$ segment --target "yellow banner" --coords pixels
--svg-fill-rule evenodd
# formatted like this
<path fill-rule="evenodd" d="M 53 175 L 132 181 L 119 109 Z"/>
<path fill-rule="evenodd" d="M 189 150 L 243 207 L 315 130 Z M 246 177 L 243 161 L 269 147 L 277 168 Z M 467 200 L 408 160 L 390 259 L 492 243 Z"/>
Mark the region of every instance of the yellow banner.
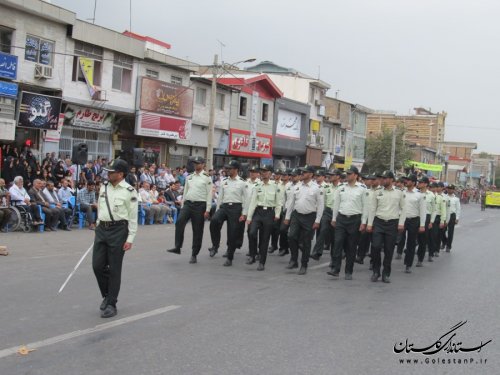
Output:
<path fill-rule="evenodd" d="M 441 172 L 443 169 L 442 165 L 438 164 L 431 164 L 423 163 L 411 160 L 407 162 L 407 166 L 414 166 L 415 168 L 430 171 L 437 172 Z"/>
<path fill-rule="evenodd" d="M 80 57 L 79 59 L 80 67 L 81 69 L 87 84 L 89 91 L 91 97 L 93 97 L 95 93 L 95 90 L 93 82 L 94 64 L 94 60 L 87 58 Z"/>

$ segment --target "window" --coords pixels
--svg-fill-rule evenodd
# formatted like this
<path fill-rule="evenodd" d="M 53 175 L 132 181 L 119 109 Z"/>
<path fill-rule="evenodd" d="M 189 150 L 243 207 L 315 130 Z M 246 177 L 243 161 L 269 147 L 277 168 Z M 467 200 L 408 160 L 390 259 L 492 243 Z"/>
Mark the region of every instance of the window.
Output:
<path fill-rule="evenodd" d="M 147 69 L 146 70 L 146 76 L 150 78 L 158 79 L 159 77 L 159 72 L 153 70 Z"/>
<path fill-rule="evenodd" d="M 90 64 L 86 67 L 91 74 L 88 76 L 91 80 L 90 84 L 97 86 L 101 85 L 102 70 L 103 50 L 101 47 L 77 41 L 75 43 L 73 63 L 73 67 L 72 80 L 75 81 L 86 82 L 86 80 L 80 65 L 80 57 L 86 58 L 92 60 Z"/>
<path fill-rule="evenodd" d="M 10 54 L 11 50 L 12 40 L 13 31 L 11 29 L 5 28 L 0 26 L 0 51 L 6 53 Z"/>
<path fill-rule="evenodd" d="M 171 83 L 174 84 L 183 86 L 182 85 L 183 81 L 182 77 L 174 76 L 172 74 L 171 79 Z"/>
<path fill-rule="evenodd" d="M 207 90 L 204 88 L 196 88 L 196 104 L 204 106 L 206 105 Z"/>
<path fill-rule="evenodd" d="M 263 122 L 268 122 L 269 116 L 269 104 L 267 103 L 262 103 L 261 120 Z"/>
<path fill-rule="evenodd" d="M 124 92 L 131 92 L 132 75 L 133 63 L 133 58 L 129 56 L 121 54 L 115 53 L 114 56 L 114 61 L 112 81 L 112 88 Z"/>
<path fill-rule="evenodd" d="M 54 47 L 54 42 L 39 38 L 31 35 L 26 35 L 25 52 L 25 60 L 30 61 L 41 64 L 51 66 L 53 65 Z"/>
<path fill-rule="evenodd" d="M 241 96 L 240 95 L 239 108 L 239 116 L 244 117 L 248 116 L 247 115 L 247 105 L 248 101 L 247 97 Z"/>
<path fill-rule="evenodd" d="M 224 111 L 225 101 L 225 95 L 220 93 L 217 93 L 216 96 L 216 109 L 223 111 Z"/>

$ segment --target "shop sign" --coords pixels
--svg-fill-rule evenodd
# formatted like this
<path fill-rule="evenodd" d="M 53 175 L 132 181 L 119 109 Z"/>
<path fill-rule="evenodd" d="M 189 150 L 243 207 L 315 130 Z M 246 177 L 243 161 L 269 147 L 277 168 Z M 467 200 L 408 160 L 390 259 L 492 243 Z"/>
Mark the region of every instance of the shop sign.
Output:
<path fill-rule="evenodd" d="M 18 85 L 15 83 L 0 81 L 0 96 L 10 97 L 13 98 L 17 98 L 18 92 Z"/>
<path fill-rule="evenodd" d="M 58 121 L 62 102 L 62 98 L 58 97 L 50 96 L 27 92 L 23 91 L 21 97 L 19 108 L 17 126 L 22 127 L 49 130 L 57 130 L 58 126 Z"/>
<path fill-rule="evenodd" d="M 272 158 L 272 136 L 267 134 L 257 133 L 255 138 L 250 138 L 250 131 L 231 129 L 230 132 L 230 143 L 229 154 L 231 155 L 251 157 L 268 158 Z"/>
<path fill-rule="evenodd" d="M 0 52 L 0 78 L 15 80 L 17 77 L 18 56 L 12 55 L 6 53 Z"/>
<path fill-rule="evenodd" d="M 194 90 L 190 88 L 153 79 L 146 77 L 141 77 L 140 109 L 145 111 L 188 118 L 192 118 L 193 112 L 193 106 Z"/>
<path fill-rule="evenodd" d="M 94 129 L 103 130 L 111 130 L 112 125 L 114 121 L 115 115 L 114 113 L 95 109 L 76 106 L 68 105 L 65 112 L 65 120 L 67 124 L 74 126 Z"/>
<path fill-rule="evenodd" d="M 136 118 L 135 134 L 138 135 L 160 138 L 184 140 L 189 139 L 191 132 L 191 119 L 180 118 L 171 116 L 163 116 L 152 113 L 139 112 Z"/>
<path fill-rule="evenodd" d="M 287 110 L 280 109 L 278 113 L 278 119 L 276 129 L 276 136 L 282 138 L 294 140 L 300 140 L 301 124 L 302 115 L 296 112 L 292 112 Z"/>

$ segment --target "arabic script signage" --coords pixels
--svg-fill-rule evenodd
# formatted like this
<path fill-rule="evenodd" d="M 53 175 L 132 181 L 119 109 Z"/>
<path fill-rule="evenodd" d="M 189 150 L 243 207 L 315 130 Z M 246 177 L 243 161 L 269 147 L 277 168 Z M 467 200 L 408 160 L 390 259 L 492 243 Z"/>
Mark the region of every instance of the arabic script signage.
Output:
<path fill-rule="evenodd" d="M 18 119 L 18 127 L 26 127 L 39 129 L 54 130 L 58 130 L 58 122 L 62 100 L 62 98 L 26 92 L 22 92 L 19 108 Z"/>
<path fill-rule="evenodd" d="M 276 137 L 291 139 L 296 140 L 300 140 L 301 123 L 302 115 L 296 112 L 292 112 L 287 110 L 280 109 L 278 113 L 278 119 L 276 129 Z"/>
<path fill-rule="evenodd" d="M 251 157 L 268 158 L 272 158 L 272 136 L 267 134 L 257 133 L 255 138 L 250 138 L 250 131 L 231 129 L 230 132 L 230 141 L 229 154 L 231 155 Z M 252 144 L 253 141 L 256 144 Z"/>
<path fill-rule="evenodd" d="M 18 90 L 18 85 L 15 83 L 0 81 L 0 96 L 4 96 L 13 98 L 17 98 Z"/>
<path fill-rule="evenodd" d="M 18 56 L 16 56 L 0 52 L 0 77 L 8 79 L 15 80 L 17 77 Z"/>
<path fill-rule="evenodd" d="M 192 118 L 193 110 L 194 89 L 157 80 L 146 77 L 142 77 L 141 84 L 140 109 L 146 111 L 153 112 L 166 115 L 170 115 L 188 118 Z"/>
<path fill-rule="evenodd" d="M 163 116 L 153 113 L 139 112 L 136 118 L 135 133 L 137 135 L 145 136 L 168 139 L 173 139 L 184 140 L 189 139 L 191 132 L 191 120 L 189 119 L 170 116 Z"/>
<path fill-rule="evenodd" d="M 115 117 L 114 113 L 99 110 L 95 109 L 68 105 L 65 112 L 66 123 L 70 125 L 94 129 L 106 130 L 110 130 Z"/>

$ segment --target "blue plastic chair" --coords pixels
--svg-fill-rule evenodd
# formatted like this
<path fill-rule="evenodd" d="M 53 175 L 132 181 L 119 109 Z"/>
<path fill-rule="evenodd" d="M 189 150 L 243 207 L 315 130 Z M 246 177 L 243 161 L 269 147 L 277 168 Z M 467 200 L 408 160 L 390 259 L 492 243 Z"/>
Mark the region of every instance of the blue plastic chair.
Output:
<path fill-rule="evenodd" d="M 44 232 L 45 228 L 45 223 L 46 215 L 43 213 L 41 205 L 40 206 L 38 203 L 37 208 L 39 211 L 40 216 L 43 222 L 43 224 L 41 224 L 38 226 L 39 232 Z"/>

